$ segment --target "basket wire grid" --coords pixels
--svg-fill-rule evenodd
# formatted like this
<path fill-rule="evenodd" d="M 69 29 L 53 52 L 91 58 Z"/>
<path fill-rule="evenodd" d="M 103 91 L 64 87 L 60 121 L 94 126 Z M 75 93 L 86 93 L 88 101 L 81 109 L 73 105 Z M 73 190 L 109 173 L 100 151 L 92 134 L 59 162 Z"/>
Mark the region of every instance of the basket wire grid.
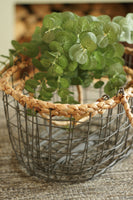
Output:
<path fill-rule="evenodd" d="M 111 166 L 115 164 L 119 160 L 127 156 L 132 149 L 133 141 L 131 123 L 126 115 L 122 104 L 119 104 L 113 108 L 107 109 L 103 114 L 96 114 L 93 118 L 90 113 L 83 121 L 77 121 L 71 114 L 70 117 L 56 116 L 52 116 L 52 109 L 49 109 L 49 114 L 47 118 L 43 117 L 37 112 L 34 111 L 34 108 L 29 110 L 26 105 L 22 105 L 10 95 L 3 92 L 3 100 L 5 113 L 10 140 L 14 151 L 18 160 L 30 174 L 42 178 L 46 181 L 73 182 L 82 182 L 90 179 L 102 173 Z M 130 68 L 132 57 L 128 56 L 128 60 L 126 56 L 124 57 Z M 133 98 L 131 97 L 128 101 L 132 112 L 133 110 Z M 83 93 L 86 102 L 86 90 Z M 14 88 L 13 77 L 12 79 L 12 84 Z M 90 92 L 88 97 L 92 96 Z"/>
<path fill-rule="evenodd" d="M 36 113 L 30 116 L 27 111 L 26 106 L 22 107 L 18 102 L 4 93 L 3 99 L 9 134 L 12 145 L 18 159 L 31 175 L 36 175 L 43 178 L 48 181 L 71 181 L 75 182 L 80 181 L 84 181 L 90 179 L 106 170 L 109 167 L 125 156 L 132 147 L 132 135 L 130 129 L 130 124 L 128 119 L 125 115 L 125 112 L 122 105 L 118 104 L 117 108 L 108 110 L 105 114 L 92 118 L 88 115 L 88 120 L 82 122 L 76 126 L 72 117 L 69 119 L 63 119 L 59 118 L 53 119 L 50 113 L 49 119 L 45 119 L 41 117 Z M 69 121 L 70 125 L 65 127 L 54 125 L 54 121 Z M 133 99 L 130 99 L 131 108 L 133 108 Z"/>

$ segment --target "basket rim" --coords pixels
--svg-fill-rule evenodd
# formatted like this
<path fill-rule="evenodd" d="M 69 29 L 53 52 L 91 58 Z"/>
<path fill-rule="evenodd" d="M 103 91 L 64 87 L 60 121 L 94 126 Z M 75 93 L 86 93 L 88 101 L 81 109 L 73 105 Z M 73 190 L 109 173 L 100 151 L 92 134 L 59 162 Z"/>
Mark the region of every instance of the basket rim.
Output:
<path fill-rule="evenodd" d="M 17 70 L 26 68 L 26 67 L 30 66 L 31 62 L 31 60 L 27 60 L 22 62 L 23 61 L 16 62 L 16 65 L 14 65 L 10 68 L 5 71 L 0 79 L 0 90 L 4 91 L 5 93 L 10 95 L 23 106 L 27 105 L 27 108 L 33 109 L 38 112 L 44 117 L 48 117 L 49 113 L 51 112 L 53 117 L 54 116 L 61 116 L 68 117 L 73 116 L 77 122 L 78 121 L 81 120 L 87 117 L 91 114 L 91 118 L 97 114 L 102 114 L 108 109 L 114 108 L 116 105 L 122 103 L 126 112 L 127 115 L 132 125 L 133 125 L 133 115 L 131 111 L 130 107 L 128 103 L 128 99 L 133 96 L 133 80 L 130 81 L 124 89 L 122 94 L 121 92 L 117 95 L 111 98 L 107 99 L 103 97 L 99 98 L 99 99 L 92 103 L 86 104 L 68 104 L 54 103 L 40 100 L 35 98 L 31 96 L 27 96 L 23 94 L 21 89 L 22 85 L 21 84 L 19 88 L 15 89 L 9 84 L 9 80 L 10 78 Z M 124 70 L 133 77 L 133 71 L 132 69 L 127 67 L 128 66 L 124 66 Z M 125 53 L 128 54 L 133 55 L 133 49 L 128 47 L 125 48 Z"/>

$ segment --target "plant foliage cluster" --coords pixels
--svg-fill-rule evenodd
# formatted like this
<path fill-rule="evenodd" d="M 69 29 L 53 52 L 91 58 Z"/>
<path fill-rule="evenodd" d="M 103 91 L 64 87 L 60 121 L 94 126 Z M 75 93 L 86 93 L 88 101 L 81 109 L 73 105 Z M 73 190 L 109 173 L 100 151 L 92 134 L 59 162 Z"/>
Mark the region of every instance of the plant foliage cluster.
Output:
<path fill-rule="evenodd" d="M 101 88 L 104 84 L 104 92 L 111 97 L 116 94 L 118 89 L 126 83 L 126 76 L 123 69 L 124 61 L 122 57 L 124 53 L 124 46 L 119 42 L 125 41 L 129 43 L 133 43 L 133 14 L 129 13 L 126 17 L 119 16 L 115 17 L 111 20 L 109 16 L 103 15 L 97 17 L 91 16 L 86 16 L 80 17 L 71 12 L 54 13 L 44 16 L 42 27 L 36 27 L 35 31 L 30 42 L 21 44 L 16 41 L 12 41 L 13 49 L 11 49 L 9 57 L 11 65 L 13 64 L 13 57 L 22 54 L 31 58 L 34 66 L 40 71 L 35 74 L 33 78 L 26 81 L 25 88 L 29 93 L 34 93 L 35 98 L 47 101 L 51 100 L 55 91 L 56 91 L 60 98 L 62 103 L 76 103 L 72 93 L 69 89 L 69 85 L 81 85 L 86 88 L 90 85 L 94 78 L 99 80 L 94 84 L 94 88 Z M 109 80 L 105 86 L 104 83 L 100 78 L 108 76 Z"/>

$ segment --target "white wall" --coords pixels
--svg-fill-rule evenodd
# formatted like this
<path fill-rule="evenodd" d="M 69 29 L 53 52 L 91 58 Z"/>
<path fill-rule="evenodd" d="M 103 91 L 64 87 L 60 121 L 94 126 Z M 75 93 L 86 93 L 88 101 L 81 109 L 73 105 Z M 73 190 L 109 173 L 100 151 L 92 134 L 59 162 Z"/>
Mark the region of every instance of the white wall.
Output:
<path fill-rule="evenodd" d="M 0 55 L 3 54 L 7 54 L 8 51 L 6 50 L 10 48 L 10 42 L 13 37 L 14 20 L 14 7 L 13 0 L 0 0 Z"/>
<path fill-rule="evenodd" d="M 95 3 L 93 2 L 101 3 L 106 2 L 110 3 L 115 2 L 133 2 L 133 0 L 96 0 L 0 0 L 0 55 L 3 54 L 8 54 L 8 49 L 12 47 L 11 46 L 10 41 L 13 39 L 14 35 L 13 36 L 14 29 L 14 25 L 15 19 L 14 21 L 15 13 L 15 6 L 16 2 L 18 5 L 19 3 L 21 4 L 25 3 L 23 4 L 40 3 L 72 3 Z"/>

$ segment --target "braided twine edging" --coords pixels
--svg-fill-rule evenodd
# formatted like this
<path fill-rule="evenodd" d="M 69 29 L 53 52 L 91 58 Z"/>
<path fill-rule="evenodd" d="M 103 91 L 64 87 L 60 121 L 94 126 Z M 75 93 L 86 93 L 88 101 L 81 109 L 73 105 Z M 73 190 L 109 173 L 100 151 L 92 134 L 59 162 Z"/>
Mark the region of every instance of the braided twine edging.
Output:
<path fill-rule="evenodd" d="M 61 116 L 68 117 L 73 116 L 75 119 L 75 121 L 84 121 L 91 113 L 91 117 L 95 116 L 97 114 L 102 114 L 108 109 L 114 108 L 118 104 L 122 104 L 124 107 L 127 117 L 128 117 L 131 124 L 133 127 L 133 115 L 130 108 L 128 101 L 130 97 L 133 97 L 133 80 L 130 81 L 127 85 L 124 90 L 124 93 L 119 93 L 118 95 L 106 100 L 102 97 L 95 102 L 91 104 L 76 104 L 72 105 L 70 104 L 60 104 L 48 102 L 36 99 L 35 98 L 31 96 L 27 96 L 22 93 L 22 90 L 25 82 L 22 78 L 20 84 L 14 89 L 12 86 L 9 81 L 12 75 L 19 70 L 23 69 L 30 66 L 31 65 L 31 60 L 27 59 L 29 60 L 24 60 L 21 62 L 19 61 L 15 62 L 15 65 L 5 71 L 0 79 L 0 90 L 4 91 L 5 93 L 10 95 L 16 100 L 23 106 L 27 105 L 27 108 L 33 109 L 38 112 L 43 117 L 49 118 L 48 117 L 50 113 L 50 111 L 52 116 Z M 133 77 L 133 71 L 132 69 L 125 66 L 124 70 Z M 133 50 L 129 48 L 126 48 L 125 52 L 128 54 L 132 54 L 133 56 Z M 31 76 L 33 75 L 32 73 Z"/>

